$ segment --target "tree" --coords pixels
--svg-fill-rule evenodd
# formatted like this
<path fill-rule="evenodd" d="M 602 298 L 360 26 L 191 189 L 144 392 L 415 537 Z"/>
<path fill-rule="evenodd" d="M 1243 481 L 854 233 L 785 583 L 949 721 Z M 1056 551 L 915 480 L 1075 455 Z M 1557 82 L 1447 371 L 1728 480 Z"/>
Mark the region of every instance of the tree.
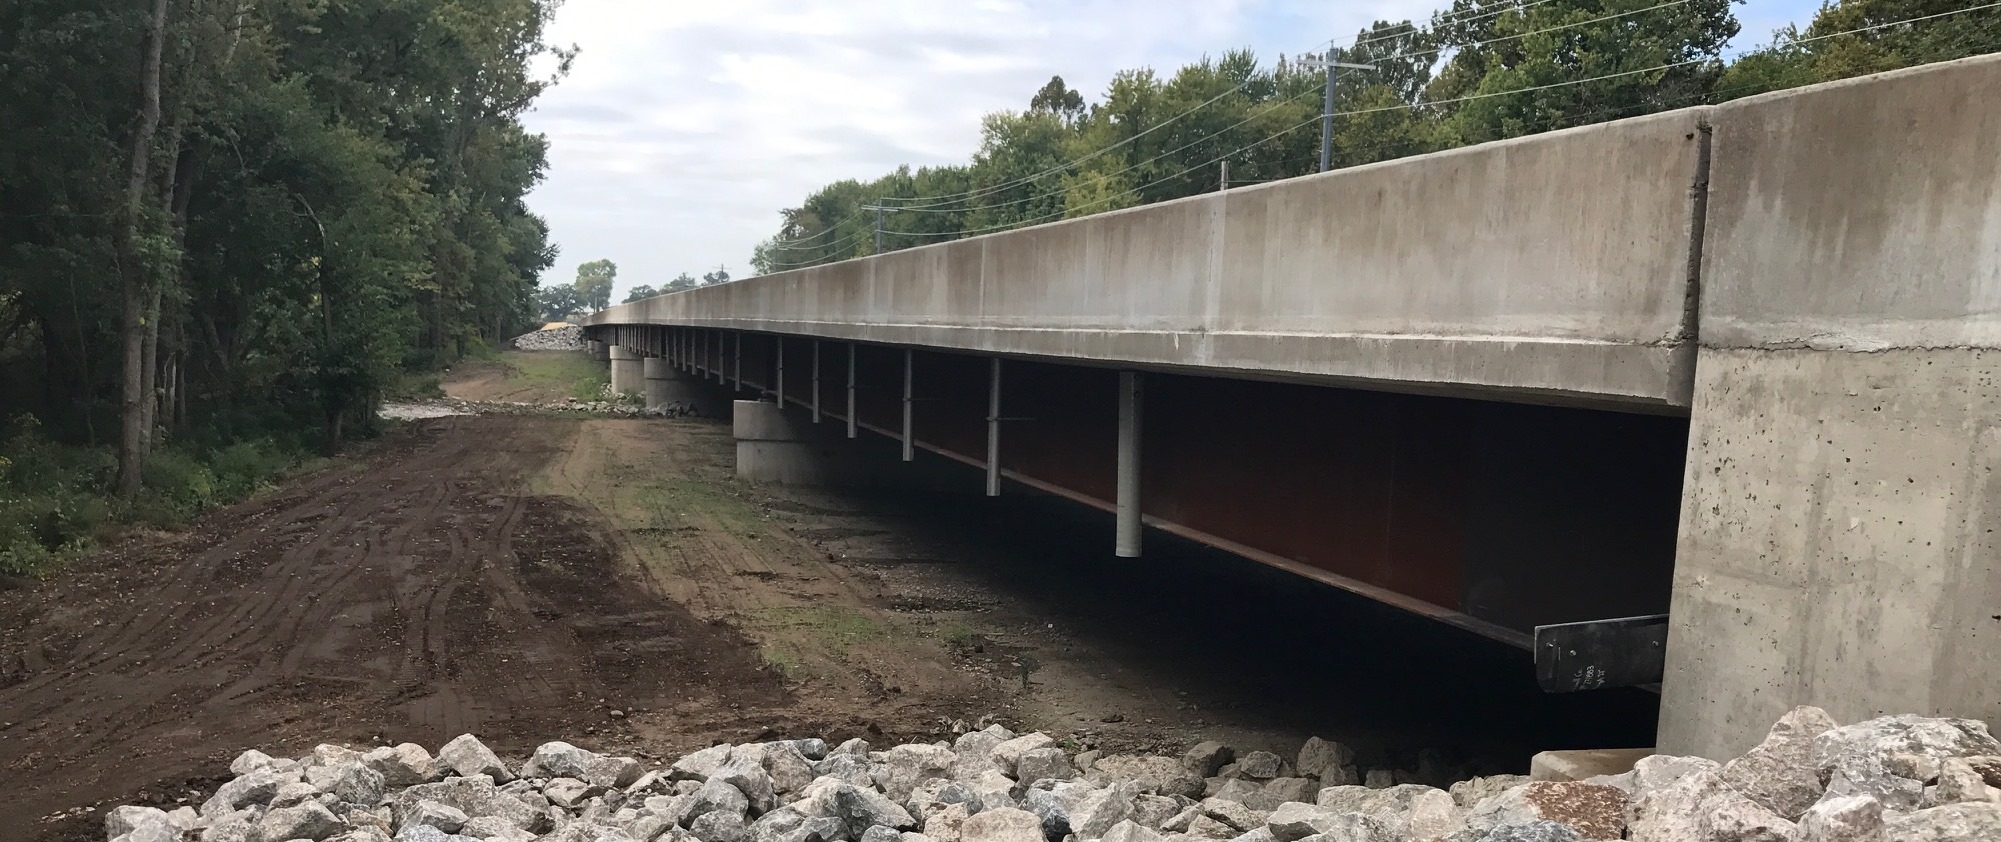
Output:
<path fill-rule="evenodd" d="M 641 285 L 631 288 L 622 303 L 630 303 L 659 295 L 659 292 L 649 285 Z"/>
<path fill-rule="evenodd" d="M 726 268 L 722 266 L 718 266 L 716 270 L 706 273 L 702 277 L 702 281 L 704 285 L 709 285 L 725 283 L 732 279 Z"/>
<path fill-rule="evenodd" d="M 581 264 L 578 268 L 574 285 L 584 306 L 591 310 L 602 310 L 609 306 L 616 272 L 616 265 L 606 258 Z"/>
<path fill-rule="evenodd" d="M 662 293 L 678 292 L 696 288 L 700 286 L 701 282 L 689 273 L 682 272 L 660 289 Z"/>
<path fill-rule="evenodd" d="M 1085 103 L 1082 94 L 1069 88 L 1060 76 L 1052 76 L 1049 82 L 1032 97 L 1029 104 L 1030 110 L 1054 115 L 1067 122 L 1074 122 L 1085 114 Z"/>
<path fill-rule="evenodd" d="M 586 308 L 574 284 L 541 288 L 536 295 L 536 306 L 545 321 L 564 321 Z"/>

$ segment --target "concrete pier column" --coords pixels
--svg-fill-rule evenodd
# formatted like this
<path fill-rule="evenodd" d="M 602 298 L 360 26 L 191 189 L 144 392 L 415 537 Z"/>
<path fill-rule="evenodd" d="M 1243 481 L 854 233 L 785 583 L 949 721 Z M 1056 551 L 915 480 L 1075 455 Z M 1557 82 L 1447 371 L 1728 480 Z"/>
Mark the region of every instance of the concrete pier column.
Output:
<path fill-rule="evenodd" d="M 608 350 L 608 346 L 603 341 L 593 339 L 586 342 L 587 347 L 587 351 L 592 359 L 602 362 L 609 361 Z"/>
<path fill-rule="evenodd" d="M 771 401 L 734 401 L 732 427 L 736 443 L 736 472 L 738 479 L 789 485 L 903 489 L 943 493 L 966 493 L 970 490 L 963 467 L 937 456 L 909 464 L 896 459 L 893 443 L 883 439 L 852 441 L 828 425 L 814 425 L 804 409 L 788 413 Z"/>
<path fill-rule="evenodd" d="M 615 394 L 640 393 L 643 389 L 643 381 L 642 356 L 638 350 L 622 345 L 613 345 L 609 350 L 610 366 L 610 381 L 612 390 Z"/>
<path fill-rule="evenodd" d="M 1143 380 L 1140 372 L 1120 372 L 1118 391 L 1118 423 L 1115 555 L 1122 558 L 1136 558 L 1141 555 L 1142 517 L 1140 488 L 1142 443 L 1141 436 L 1143 417 Z"/>

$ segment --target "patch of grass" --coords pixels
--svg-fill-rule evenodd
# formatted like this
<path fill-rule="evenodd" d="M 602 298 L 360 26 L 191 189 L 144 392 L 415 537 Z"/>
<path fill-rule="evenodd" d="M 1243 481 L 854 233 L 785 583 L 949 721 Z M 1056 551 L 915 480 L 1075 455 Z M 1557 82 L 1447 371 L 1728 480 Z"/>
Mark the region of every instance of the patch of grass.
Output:
<path fill-rule="evenodd" d="M 501 354 L 500 358 L 511 370 L 509 379 L 521 381 L 526 385 L 564 392 L 578 400 L 589 401 L 602 399 L 603 389 L 609 382 L 609 373 L 605 366 L 580 352 L 513 352 Z"/>
<path fill-rule="evenodd" d="M 640 507 L 652 513 L 651 527 L 670 529 L 686 526 L 685 514 L 699 511 L 715 518 L 726 530 L 739 535 L 756 535 L 761 515 L 754 507 L 735 494 L 730 493 L 729 487 L 693 478 L 658 478 L 635 483 L 631 488 L 634 500 Z"/>
<path fill-rule="evenodd" d="M 760 658 L 765 667 L 778 673 L 783 677 L 789 679 L 798 677 L 804 671 L 804 664 L 797 654 L 781 648 L 766 646 L 760 648 Z"/>
<path fill-rule="evenodd" d="M 816 642 L 836 651 L 844 650 L 854 645 L 886 638 L 893 632 L 891 628 L 856 609 L 845 606 L 818 606 L 797 608 L 770 608 L 752 612 L 749 618 L 751 626 L 765 630 L 788 632 L 799 638 Z"/>
<path fill-rule="evenodd" d="M 384 396 L 390 400 L 410 400 L 433 399 L 445 397 L 439 373 L 432 371 L 399 371 L 384 388 Z"/>
<path fill-rule="evenodd" d="M 570 396 L 580 401 L 588 402 L 602 400 L 605 396 L 605 391 L 610 382 L 608 373 L 594 373 L 580 378 L 573 382 L 570 387 Z"/>
<path fill-rule="evenodd" d="M 963 654 L 971 651 L 979 642 L 981 635 L 972 626 L 959 622 L 954 621 L 941 624 L 933 632 L 933 636 L 940 640 L 946 648 L 956 654 Z"/>

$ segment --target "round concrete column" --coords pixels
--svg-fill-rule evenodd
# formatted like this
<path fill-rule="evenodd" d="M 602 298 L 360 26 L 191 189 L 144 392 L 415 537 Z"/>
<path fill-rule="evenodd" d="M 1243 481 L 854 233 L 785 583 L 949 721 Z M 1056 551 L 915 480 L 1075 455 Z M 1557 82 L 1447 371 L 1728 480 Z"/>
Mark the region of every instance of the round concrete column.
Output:
<path fill-rule="evenodd" d="M 599 340 L 587 340 L 587 349 L 592 359 L 600 361 L 608 361 L 608 349 L 606 343 Z"/>
<path fill-rule="evenodd" d="M 610 381 L 612 390 L 615 394 L 640 393 L 643 389 L 642 357 L 636 349 L 614 345 L 609 349 L 610 365 Z"/>
<path fill-rule="evenodd" d="M 645 408 L 649 411 L 672 416 L 689 416 L 727 418 L 727 405 L 697 377 L 675 369 L 670 360 L 660 357 L 647 357 L 643 362 Z"/>

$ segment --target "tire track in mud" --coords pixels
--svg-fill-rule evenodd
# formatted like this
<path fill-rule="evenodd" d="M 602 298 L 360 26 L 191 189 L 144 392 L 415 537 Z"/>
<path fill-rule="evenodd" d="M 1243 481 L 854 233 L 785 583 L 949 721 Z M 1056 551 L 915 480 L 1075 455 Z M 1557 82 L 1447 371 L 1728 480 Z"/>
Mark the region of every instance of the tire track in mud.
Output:
<path fill-rule="evenodd" d="M 525 477 L 573 448 L 579 424 L 563 419 L 495 416 L 432 420 L 400 435 L 363 463 L 330 467 L 281 493 L 212 513 L 182 536 L 133 539 L 29 589 L 0 592 L 0 790 L 9 793 L 0 816 L 0 839 L 85 838 L 91 834 L 38 827 L 36 818 L 66 807 L 127 797 L 141 787 L 170 792 L 180 781 L 213 773 L 244 747 L 297 753 L 320 741 L 410 740 L 434 747 L 472 727 L 498 749 L 516 752 L 605 723 L 602 713 L 576 700 L 616 696 L 631 705 L 698 698 L 757 706 L 782 699 L 784 687 L 759 669 L 754 649 L 730 629 L 710 625 L 618 576 L 617 544 L 602 537 L 603 523 L 567 499 L 529 495 Z"/>

